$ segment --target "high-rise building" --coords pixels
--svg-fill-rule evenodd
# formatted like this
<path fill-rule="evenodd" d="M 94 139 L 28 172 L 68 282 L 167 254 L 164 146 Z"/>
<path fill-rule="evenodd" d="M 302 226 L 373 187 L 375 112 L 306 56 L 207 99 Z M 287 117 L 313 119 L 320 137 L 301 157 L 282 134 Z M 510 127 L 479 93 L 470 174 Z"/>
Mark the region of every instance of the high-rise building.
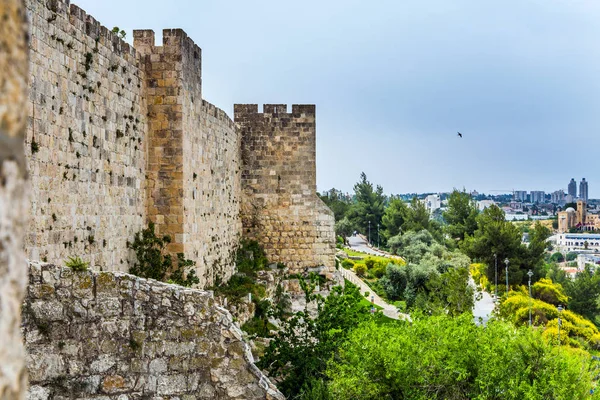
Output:
<path fill-rule="evenodd" d="M 575 198 L 577 197 L 577 185 L 574 179 L 572 178 L 568 185 L 568 194 Z"/>
<path fill-rule="evenodd" d="M 530 199 L 531 203 L 544 203 L 545 201 L 545 192 L 543 191 L 531 191 L 530 194 Z"/>
<path fill-rule="evenodd" d="M 563 190 L 561 189 L 556 191 L 551 194 L 551 203 L 556 204 L 564 204 L 565 200 L 565 194 Z"/>
<path fill-rule="evenodd" d="M 585 178 L 583 178 L 579 186 L 579 198 L 586 202 L 587 204 L 588 198 L 588 183 Z"/>
<path fill-rule="evenodd" d="M 517 201 L 525 202 L 527 199 L 527 191 L 520 190 L 516 190 L 515 192 L 514 190 L 514 200 Z"/>

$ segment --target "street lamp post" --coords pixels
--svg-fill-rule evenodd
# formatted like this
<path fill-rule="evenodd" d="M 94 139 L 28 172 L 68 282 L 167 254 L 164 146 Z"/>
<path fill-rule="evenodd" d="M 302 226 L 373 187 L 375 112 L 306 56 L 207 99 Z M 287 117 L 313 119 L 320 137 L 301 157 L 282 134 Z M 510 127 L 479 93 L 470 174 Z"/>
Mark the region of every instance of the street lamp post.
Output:
<path fill-rule="evenodd" d="M 507 257 L 505 260 L 505 264 L 506 282 L 506 292 L 507 294 L 509 289 L 508 276 L 509 260 Z"/>
<path fill-rule="evenodd" d="M 531 301 L 532 297 L 531 290 L 531 279 L 533 275 L 533 273 L 531 269 L 530 269 L 527 274 L 529 278 L 528 282 L 529 290 L 529 327 L 533 326 L 532 325 L 532 316 Z"/>
<path fill-rule="evenodd" d="M 563 309 L 562 305 L 558 305 L 557 309 L 559 313 L 558 320 L 558 337 L 559 345 L 561 344 L 560 339 L 560 330 L 561 324 L 562 322 L 560 317 L 563 310 Z"/>
<path fill-rule="evenodd" d="M 378 222 L 377 227 L 378 243 L 377 241 L 378 246 L 377 246 L 379 249 L 380 245 L 380 225 Z"/>
<path fill-rule="evenodd" d="M 370 230 L 371 222 L 369 219 L 368 224 L 368 244 L 370 244 Z"/>
<path fill-rule="evenodd" d="M 497 255 L 495 252 L 494 256 L 495 262 L 495 298 L 497 302 L 498 296 L 498 270 L 497 259 Z"/>

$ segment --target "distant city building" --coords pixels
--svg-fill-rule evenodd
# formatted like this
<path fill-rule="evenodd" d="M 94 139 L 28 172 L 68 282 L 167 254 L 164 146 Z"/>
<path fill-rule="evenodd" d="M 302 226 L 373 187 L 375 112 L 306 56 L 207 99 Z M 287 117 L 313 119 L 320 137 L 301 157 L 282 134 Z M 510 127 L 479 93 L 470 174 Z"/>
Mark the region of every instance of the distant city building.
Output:
<path fill-rule="evenodd" d="M 589 250 L 596 251 L 600 252 L 600 234 L 565 233 L 558 235 L 557 245 L 561 248 L 566 251 L 583 250 Z"/>
<path fill-rule="evenodd" d="M 577 200 L 577 210 L 570 207 L 563 211 L 558 213 L 558 231 L 561 233 L 568 232 L 570 229 L 575 228 L 582 231 L 591 231 L 600 229 L 600 216 L 597 214 L 588 214 L 586 204 L 583 200 Z"/>
<path fill-rule="evenodd" d="M 575 202 L 576 198 L 576 197 L 570 194 L 566 194 L 568 195 L 565 195 L 565 203 L 571 203 Z"/>
<path fill-rule="evenodd" d="M 477 206 L 480 211 L 484 210 L 484 209 L 496 204 L 497 203 L 493 200 L 481 200 L 477 202 Z"/>
<path fill-rule="evenodd" d="M 509 205 L 512 210 L 522 210 L 523 208 L 523 203 L 518 201 L 514 201 L 509 204 Z"/>
<path fill-rule="evenodd" d="M 579 186 L 579 198 L 584 201 L 587 202 L 588 200 L 588 183 L 585 178 L 583 178 Z"/>
<path fill-rule="evenodd" d="M 509 213 L 505 213 L 505 217 L 506 221 L 522 221 L 530 219 L 528 218 L 530 217 L 526 214 L 519 214 Z"/>
<path fill-rule="evenodd" d="M 428 195 L 424 200 L 424 204 L 430 213 L 432 213 L 437 210 L 441 208 L 441 202 L 440 195 L 436 194 L 432 195 Z"/>
<path fill-rule="evenodd" d="M 568 185 L 568 194 L 575 198 L 577 197 L 577 185 L 574 179 L 572 178 Z"/>
<path fill-rule="evenodd" d="M 551 203 L 556 204 L 564 204 L 565 202 L 565 194 L 563 190 L 561 189 L 556 191 L 551 194 Z"/>
<path fill-rule="evenodd" d="M 531 203 L 541 203 L 545 202 L 545 192 L 543 191 L 531 191 L 530 194 L 530 199 Z"/>
<path fill-rule="evenodd" d="M 519 190 L 515 191 L 514 192 L 514 200 L 517 201 L 526 202 L 527 200 L 527 191 Z"/>

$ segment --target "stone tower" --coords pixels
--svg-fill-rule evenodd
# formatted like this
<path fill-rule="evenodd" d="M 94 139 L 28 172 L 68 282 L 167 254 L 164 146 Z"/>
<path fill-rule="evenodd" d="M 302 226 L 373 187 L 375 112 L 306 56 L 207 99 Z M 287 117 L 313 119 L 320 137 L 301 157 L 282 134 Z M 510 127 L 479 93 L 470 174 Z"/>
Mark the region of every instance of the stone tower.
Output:
<path fill-rule="evenodd" d="M 335 245 L 333 212 L 320 200 L 316 193 L 316 118 L 314 105 L 293 105 L 290 114 L 285 104 L 266 104 L 260 114 L 256 104 L 235 104 L 234 109 L 234 120 L 241 136 L 242 152 L 242 219 L 244 236 L 257 240 L 264 246 L 268 256 L 272 261 L 285 263 L 291 270 L 299 272 L 311 267 L 325 267 L 326 274 L 334 270 Z"/>

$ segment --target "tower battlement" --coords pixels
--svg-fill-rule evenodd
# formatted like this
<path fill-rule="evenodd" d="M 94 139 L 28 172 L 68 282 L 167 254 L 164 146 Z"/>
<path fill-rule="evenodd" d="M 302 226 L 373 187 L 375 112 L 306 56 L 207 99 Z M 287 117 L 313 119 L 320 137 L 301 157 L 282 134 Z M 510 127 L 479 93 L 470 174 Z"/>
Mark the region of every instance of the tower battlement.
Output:
<path fill-rule="evenodd" d="M 238 118 L 242 118 L 254 115 L 262 115 L 269 114 L 272 116 L 277 116 L 281 117 L 285 116 L 290 117 L 314 117 L 316 114 L 316 106 L 313 104 L 292 104 L 291 109 L 291 113 L 288 113 L 288 104 L 263 104 L 263 111 L 259 112 L 258 104 L 234 104 L 234 115 Z"/>

